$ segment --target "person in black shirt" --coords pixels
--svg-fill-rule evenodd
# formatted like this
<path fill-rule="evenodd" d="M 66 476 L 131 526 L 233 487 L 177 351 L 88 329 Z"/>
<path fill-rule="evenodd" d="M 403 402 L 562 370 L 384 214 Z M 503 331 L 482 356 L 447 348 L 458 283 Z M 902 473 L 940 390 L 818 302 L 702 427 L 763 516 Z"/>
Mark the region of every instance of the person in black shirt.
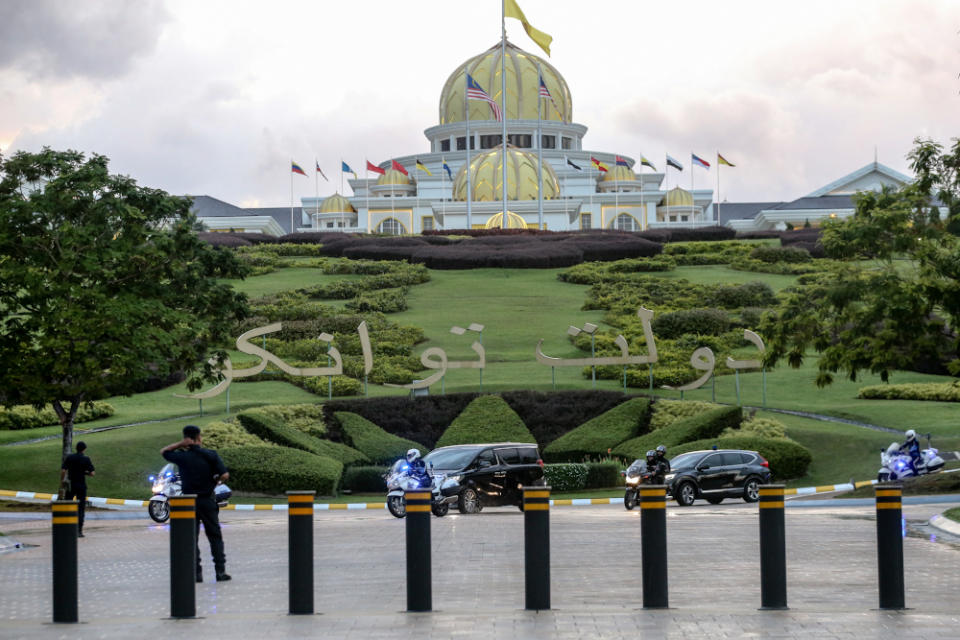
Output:
<path fill-rule="evenodd" d="M 183 439 L 162 449 L 161 454 L 165 460 L 178 466 L 181 479 L 182 493 L 196 495 L 196 533 L 198 539 L 201 522 L 210 545 L 215 567 L 217 581 L 226 581 L 232 578 L 225 571 L 225 556 L 222 535 L 218 517 L 219 509 L 213 495 L 216 485 L 228 479 L 229 474 L 222 460 L 216 452 L 201 447 L 203 441 L 199 427 L 188 425 L 183 428 Z M 196 554 L 196 582 L 202 582 L 202 573 L 198 540 Z"/>
<path fill-rule="evenodd" d="M 91 460 L 83 453 L 87 447 L 83 440 L 76 443 L 76 453 L 68 455 L 62 463 L 60 480 L 62 485 L 65 478 L 69 480 L 69 487 L 65 493 L 65 499 L 70 500 L 76 499 L 78 503 L 78 537 L 84 537 L 83 530 L 87 489 L 86 484 L 86 475 L 95 476 L 95 470 Z"/>

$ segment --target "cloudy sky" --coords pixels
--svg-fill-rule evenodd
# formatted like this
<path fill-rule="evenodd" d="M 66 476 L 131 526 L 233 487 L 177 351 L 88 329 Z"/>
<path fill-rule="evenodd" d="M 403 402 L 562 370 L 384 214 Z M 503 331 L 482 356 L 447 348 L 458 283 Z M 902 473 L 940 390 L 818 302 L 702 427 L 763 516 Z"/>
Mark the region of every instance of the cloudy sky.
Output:
<path fill-rule="evenodd" d="M 338 189 L 340 157 L 355 167 L 430 149 L 422 130 L 437 123 L 439 92 L 455 66 L 499 41 L 500 0 L 369 0 L 365 2 L 291 1 L 3 0 L 0 4 L 0 152 L 70 147 L 111 157 L 111 170 L 173 193 L 206 194 L 245 206 L 283 206 L 290 203 L 290 158 L 311 170 L 315 156 L 333 182 L 320 184 L 321 195 Z M 880 162 L 907 173 L 905 155 L 918 135 L 946 142 L 960 134 L 960 3 L 955 0 L 764 1 L 518 0 L 531 22 L 554 37 L 551 61 L 565 77 L 573 93 L 574 121 L 589 126 L 583 148 L 662 160 L 664 152 L 689 163 L 690 151 L 712 160 L 717 150 L 737 166 L 722 173 L 722 198 L 732 201 L 791 200 L 871 162 L 877 148 Z M 530 52 L 538 51 L 515 20 L 507 20 L 508 38 Z M 313 179 L 297 178 L 295 196 L 314 194 Z M 715 175 L 697 169 L 697 188 L 713 186 Z"/>

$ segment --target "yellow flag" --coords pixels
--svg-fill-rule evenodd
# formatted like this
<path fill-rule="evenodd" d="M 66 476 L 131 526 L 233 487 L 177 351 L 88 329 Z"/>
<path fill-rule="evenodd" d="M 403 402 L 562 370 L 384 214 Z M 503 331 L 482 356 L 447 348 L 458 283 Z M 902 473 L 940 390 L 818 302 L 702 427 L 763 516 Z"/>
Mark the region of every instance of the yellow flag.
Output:
<path fill-rule="evenodd" d="M 550 54 L 550 47 L 553 37 L 537 29 L 530 24 L 515 0 L 504 0 L 504 16 L 514 18 L 521 22 L 528 36 L 549 56 Z"/>

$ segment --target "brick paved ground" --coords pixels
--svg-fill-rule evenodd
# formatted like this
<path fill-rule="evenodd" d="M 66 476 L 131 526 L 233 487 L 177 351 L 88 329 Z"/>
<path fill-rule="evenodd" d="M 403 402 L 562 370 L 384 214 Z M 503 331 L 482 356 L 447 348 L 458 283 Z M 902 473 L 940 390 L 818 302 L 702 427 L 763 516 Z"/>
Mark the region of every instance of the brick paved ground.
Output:
<path fill-rule="evenodd" d="M 405 614 L 404 524 L 383 512 L 318 512 L 315 517 L 316 607 L 320 615 L 287 617 L 286 516 L 279 513 L 223 512 L 230 582 L 197 585 L 198 620 L 166 621 L 169 610 L 168 531 L 148 520 L 89 520 L 80 547 L 80 625 L 51 625 L 50 522 L 0 522 L 3 531 L 37 547 L 0 555 L 0 638 L 128 638 L 160 633 L 205 633 L 212 637 L 439 638 L 765 637 L 788 638 L 960 638 L 960 546 L 911 535 L 904 540 L 908 612 L 877 611 L 875 528 L 872 507 L 793 509 L 786 511 L 789 612 L 760 612 L 757 508 L 740 503 L 668 509 L 670 610 L 643 611 L 640 587 L 639 513 L 612 506 L 554 508 L 551 512 L 552 612 L 523 612 L 523 515 L 514 509 L 487 509 L 481 515 L 432 518 L 434 613 Z M 950 505 L 905 506 L 907 521 L 919 523 Z M 212 578 L 208 547 L 201 536 L 206 575 Z"/>

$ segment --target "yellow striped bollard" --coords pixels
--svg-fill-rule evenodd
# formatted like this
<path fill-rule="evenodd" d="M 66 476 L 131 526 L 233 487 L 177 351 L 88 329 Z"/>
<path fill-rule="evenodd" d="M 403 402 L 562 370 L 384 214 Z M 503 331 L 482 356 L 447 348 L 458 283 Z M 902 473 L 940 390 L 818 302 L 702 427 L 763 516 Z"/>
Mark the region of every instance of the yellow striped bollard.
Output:
<path fill-rule="evenodd" d="M 189 618 L 196 616 L 196 604 L 195 600 L 197 551 L 196 517 L 195 504 L 197 495 L 191 494 L 168 498 L 170 513 L 170 558 L 171 618 Z"/>
<path fill-rule="evenodd" d="M 640 489 L 642 578 L 643 608 L 668 608 L 667 554 L 666 519 L 666 485 L 641 485 Z"/>
<path fill-rule="evenodd" d="M 288 540 L 289 614 L 314 614 L 314 608 L 313 506 L 315 495 L 315 491 L 288 491 Z"/>
<path fill-rule="evenodd" d="M 523 487 L 525 570 L 525 609 L 530 610 L 547 610 L 551 607 L 550 562 L 549 507 L 551 487 L 546 486 Z"/>
<path fill-rule="evenodd" d="M 905 609 L 903 544 L 902 535 L 902 485 L 898 483 L 885 483 L 875 485 L 878 565 L 879 595 L 879 609 Z"/>
<path fill-rule="evenodd" d="M 409 490 L 405 492 L 406 516 L 407 607 L 407 611 L 432 611 L 432 582 L 430 521 L 431 515 L 431 492 L 427 490 Z"/>
<path fill-rule="evenodd" d="M 78 573 L 77 569 L 78 501 L 57 501 L 52 504 L 52 558 L 53 580 L 53 623 L 78 623 Z"/>
<path fill-rule="evenodd" d="M 784 485 L 764 485 L 759 488 L 760 567 L 761 573 L 761 610 L 787 610 L 787 583 L 786 578 Z"/>

